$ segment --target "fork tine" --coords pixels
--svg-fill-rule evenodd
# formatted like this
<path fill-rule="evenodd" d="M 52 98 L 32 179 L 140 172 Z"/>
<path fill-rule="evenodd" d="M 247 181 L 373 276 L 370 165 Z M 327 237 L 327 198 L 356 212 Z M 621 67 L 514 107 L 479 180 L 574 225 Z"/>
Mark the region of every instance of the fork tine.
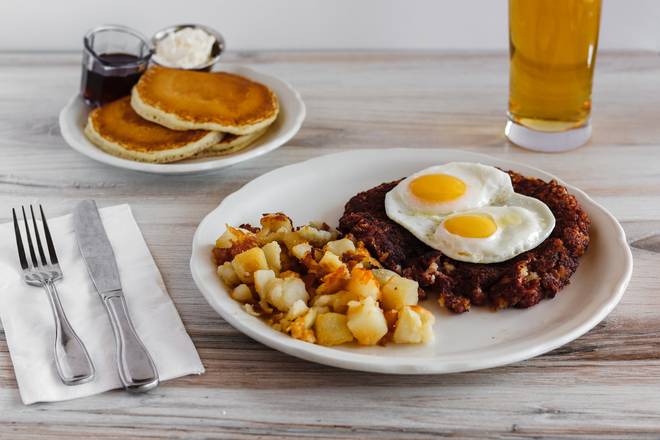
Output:
<path fill-rule="evenodd" d="M 35 268 L 39 266 L 34 249 L 30 231 L 25 210 L 22 205 L 22 211 L 25 228 L 30 255 L 33 265 Z"/>
<path fill-rule="evenodd" d="M 30 209 L 33 226 L 34 233 L 36 239 L 37 247 L 41 261 L 43 265 L 47 265 L 48 263 L 45 256 L 42 245 L 40 237 L 39 229 L 37 225 L 34 213 L 33 207 L 34 206 L 30 205 Z"/>
<path fill-rule="evenodd" d="M 52 264 L 58 264 L 58 260 L 51 236 L 46 218 L 42 205 L 40 204 L 39 206 L 41 217 L 43 227 L 50 258 Z"/>
<path fill-rule="evenodd" d="M 28 263 L 26 257 L 25 250 L 23 245 L 23 241 L 21 236 L 20 229 L 15 210 L 16 209 L 12 208 L 12 213 L 16 240 L 20 263 L 23 270 L 29 269 Z"/>

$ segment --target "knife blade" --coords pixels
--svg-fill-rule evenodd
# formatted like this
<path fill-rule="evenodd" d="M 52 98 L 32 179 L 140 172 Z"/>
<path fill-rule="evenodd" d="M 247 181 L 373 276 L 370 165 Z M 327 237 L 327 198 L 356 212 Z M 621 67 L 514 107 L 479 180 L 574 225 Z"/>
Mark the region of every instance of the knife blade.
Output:
<path fill-rule="evenodd" d="M 109 241 L 99 214 L 96 204 L 93 200 L 84 200 L 77 205 L 74 212 L 74 228 L 79 247 L 91 278 L 95 287 L 101 296 L 121 292 L 121 283 L 113 249 Z"/>
<path fill-rule="evenodd" d="M 125 389 L 132 392 L 144 392 L 156 387 L 159 382 L 158 375 L 154 362 L 136 332 L 129 315 L 122 289 L 121 282 L 113 248 L 108 238 L 95 201 L 91 200 L 84 200 L 77 205 L 73 214 L 75 235 L 82 255 L 93 283 L 100 296 L 109 316 L 115 338 L 117 354 L 117 365 L 120 379 Z"/>

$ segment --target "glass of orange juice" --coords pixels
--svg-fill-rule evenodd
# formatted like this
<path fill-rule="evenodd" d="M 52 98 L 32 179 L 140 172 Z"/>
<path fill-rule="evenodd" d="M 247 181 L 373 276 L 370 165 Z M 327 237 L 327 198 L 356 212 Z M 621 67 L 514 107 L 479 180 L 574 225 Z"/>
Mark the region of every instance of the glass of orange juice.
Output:
<path fill-rule="evenodd" d="M 601 0 L 509 0 L 510 76 L 508 119 L 505 134 L 513 143 L 526 148 L 542 151 L 563 151 L 579 147 L 588 141 L 591 135 L 590 120 L 592 84 L 597 49 L 601 6 Z"/>

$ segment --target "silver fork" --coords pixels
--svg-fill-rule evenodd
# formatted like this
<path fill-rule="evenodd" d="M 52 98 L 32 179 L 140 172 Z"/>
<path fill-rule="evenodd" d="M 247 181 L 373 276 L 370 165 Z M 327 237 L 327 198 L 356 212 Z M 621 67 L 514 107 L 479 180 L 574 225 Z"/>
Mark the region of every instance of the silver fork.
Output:
<path fill-rule="evenodd" d="M 18 220 L 14 208 L 12 211 L 17 247 L 25 282 L 32 286 L 43 287 L 47 292 L 53 313 L 55 325 L 55 332 L 54 355 L 57 372 L 63 383 L 67 385 L 75 385 L 89 381 L 94 378 L 95 370 L 88 353 L 82 342 L 72 328 L 63 310 L 55 284 L 59 280 L 63 277 L 44 212 L 42 206 L 39 205 L 42 226 L 50 260 L 50 263 L 46 258 L 32 205 L 30 205 L 33 229 L 37 247 L 39 260 L 35 251 L 25 209 L 21 206 L 28 248 L 30 255 L 30 260 L 27 259 Z"/>

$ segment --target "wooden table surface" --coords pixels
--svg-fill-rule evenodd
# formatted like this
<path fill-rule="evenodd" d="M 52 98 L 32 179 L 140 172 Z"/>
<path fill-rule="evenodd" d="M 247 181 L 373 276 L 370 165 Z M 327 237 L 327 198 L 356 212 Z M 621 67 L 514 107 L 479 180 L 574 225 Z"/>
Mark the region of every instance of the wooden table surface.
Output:
<path fill-rule="evenodd" d="M 131 437 L 232 438 L 364 438 L 385 439 L 450 437 L 509 438 L 660 438 L 660 141 L 660 57 L 655 53 L 606 53 L 599 55 L 594 91 L 593 136 L 590 144 L 573 152 L 554 155 L 532 153 L 508 144 L 503 135 L 507 94 L 507 57 L 505 53 L 272 52 L 228 54 L 227 60 L 250 65 L 290 81 L 301 93 L 309 111 L 302 129 L 289 144 L 265 156 L 213 174 L 182 177 L 157 176 L 121 170 L 94 162 L 67 147 L 58 131 L 57 112 L 79 85 L 79 53 L 1 53 L 0 63 L 0 220 L 9 221 L 10 207 L 39 200 L 52 216 L 67 213 L 80 199 L 95 198 L 101 206 L 130 203 L 172 297 L 207 369 L 205 374 L 167 382 L 152 393 L 136 396 L 117 391 L 73 401 L 25 406 L 20 402 L 4 334 L 0 332 L 0 436 L 8 438 L 69 438 L 76 434 L 99 438 Z M 341 370 L 309 363 L 270 349 L 235 331 L 210 308 L 194 285 L 188 268 L 191 239 L 198 222 L 226 196 L 257 176 L 276 167 L 323 154 L 355 148 L 407 147 L 459 148 L 535 165 L 581 188 L 605 205 L 622 222 L 634 255 L 634 276 L 621 303 L 599 326 L 575 341 L 541 357 L 504 367 L 461 374 L 399 377 Z"/>

